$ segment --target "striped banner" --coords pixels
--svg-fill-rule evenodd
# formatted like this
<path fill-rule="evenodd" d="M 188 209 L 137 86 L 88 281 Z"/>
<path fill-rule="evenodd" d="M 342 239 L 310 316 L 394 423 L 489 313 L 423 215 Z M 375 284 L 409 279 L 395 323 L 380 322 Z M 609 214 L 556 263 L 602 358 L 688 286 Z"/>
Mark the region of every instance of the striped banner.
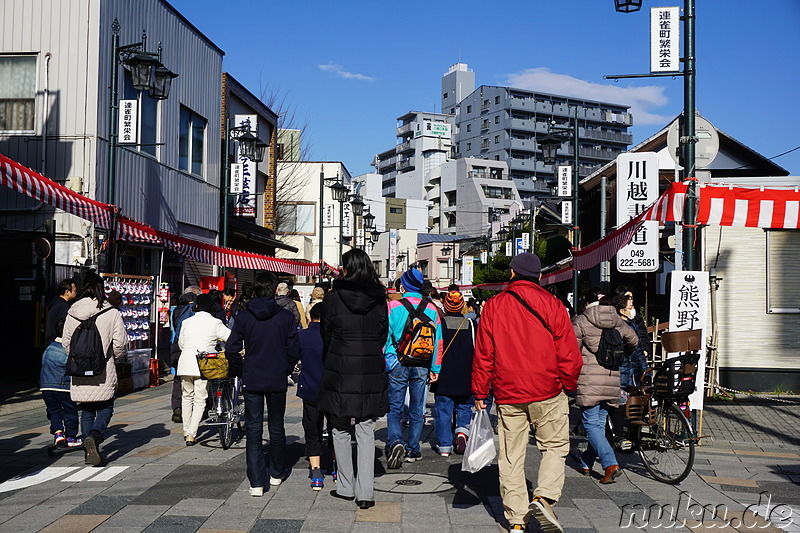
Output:
<path fill-rule="evenodd" d="M 109 228 L 113 206 L 86 197 L 59 184 L 24 166 L 0 154 L 0 184 L 27 196 L 89 221 L 104 228 Z"/>

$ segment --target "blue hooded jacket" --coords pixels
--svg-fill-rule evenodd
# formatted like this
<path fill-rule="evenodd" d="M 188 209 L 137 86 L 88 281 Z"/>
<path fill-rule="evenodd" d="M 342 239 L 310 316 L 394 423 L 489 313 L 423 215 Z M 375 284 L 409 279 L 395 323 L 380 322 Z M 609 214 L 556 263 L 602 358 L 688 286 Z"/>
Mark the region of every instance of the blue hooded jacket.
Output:
<path fill-rule="evenodd" d="M 285 392 L 287 388 L 287 376 L 291 374 L 299 358 L 299 346 L 296 323 L 292 314 L 277 304 L 273 298 L 260 297 L 249 301 L 244 309 L 238 313 L 232 330 L 225 347 L 230 364 L 230 375 L 242 377 L 243 392 Z M 244 347 L 247 355 L 243 358 L 240 353 Z"/>

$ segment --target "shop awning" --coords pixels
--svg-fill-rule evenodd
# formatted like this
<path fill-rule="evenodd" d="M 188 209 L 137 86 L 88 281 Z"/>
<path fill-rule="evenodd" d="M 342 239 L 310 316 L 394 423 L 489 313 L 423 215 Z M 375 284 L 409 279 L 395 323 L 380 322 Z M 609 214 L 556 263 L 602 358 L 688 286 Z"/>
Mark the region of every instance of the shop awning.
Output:
<path fill-rule="evenodd" d="M 286 273 L 294 275 L 313 276 L 320 272 L 320 263 L 293 261 L 216 246 L 153 228 L 143 223 L 118 215 L 115 233 L 115 238 L 121 241 L 157 244 L 195 261 L 231 268 L 260 269 Z M 59 184 L 36 172 L 0 154 L 0 183 L 22 194 L 89 221 L 100 227 L 108 229 L 111 225 L 111 219 L 116 207 L 86 197 Z M 333 271 L 331 267 L 323 263 L 322 268 Z"/>

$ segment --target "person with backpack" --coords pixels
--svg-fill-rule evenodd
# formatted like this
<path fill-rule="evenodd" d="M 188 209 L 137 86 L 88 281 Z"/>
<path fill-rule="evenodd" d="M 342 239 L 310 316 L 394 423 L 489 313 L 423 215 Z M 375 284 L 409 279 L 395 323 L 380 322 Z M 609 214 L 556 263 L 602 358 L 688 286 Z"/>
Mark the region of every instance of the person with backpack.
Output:
<path fill-rule="evenodd" d="M 435 432 L 437 440 L 436 452 L 446 458 L 454 451 L 458 454 L 464 453 L 469 435 L 469 426 L 474 402 L 471 392 L 471 378 L 474 353 L 475 325 L 473 321 L 462 314 L 465 304 L 463 296 L 458 290 L 448 292 L 444 300 L 445 315 L 442 326 L 444 350 L 439 378 L 431 387 L 435 395 L 434 414 Z"/>
<path fill-rule="evenodd" d="M 384 350 L 386 370 L 389 374 L 389 413 L 387 418 L 388 432 L 386 452 L 388 469 L 398 469 L 404 461 L 413 462 L 421 459 L 420 442 L 426 398 L 425 390 L 427 381 L 435 382 L 438 378 L 443 350 L 441 321 L 436 306 L 420 294 L 424 280 L 420 271 L 412 267 L 402 275 L 400 285 L 404 297 L 388 302 L 389 331 Z M 408 439 L 404 442 L 402 436 L 403 428 L 401 418 L 407 389 L 410 395 Z"/>
<path fill-rule="evenodd" d="M 585 310 L 574 320 L 574 332 L 581 349 L 583 364 L 577 384 L 576 404 L 581 410 L 581 418 L 589 443 L 587 448 L 579 458 L 579 471 L 585 475 L 590 475 L 594 460 L 598 457 L 605 474 L 598 481 L 602 484 L 613 483 L 622 473 L 612 447 L 606 437 L 606 420 L 610 409 L 619 406 L 620 390 L 620 377 L 619 368 L 627 352 L 632 352 L 638 344 L 638 336 L 623 320 L 618 314 L 610 299 L 603 294 L 599 288 L 593 287 L 584 294 Z"/>
<path fill-rule="evenodd" d="M 547 531 L 562 531 L 552 508 L 561 496 L 565 478 L 565 459 L 569 452 L 569 411 L 566 393 L 575 390 L 582 362 L 579 350 L 568 314 L 561 303 L 539 285 L 541 265 L 538 256 L 525 252 L 514 257 L 510 262 L 511 279 L 506 289 L 488 300 L 484 307 L 478 327 L 472 377 L 472 388 L 476 409 L 487 409 L 487 397 L 492 391 L 497 405 L 499 443 L 498 464 L 503 505 L 511 530 L 525 530 L 527 517 L 531 516 Z M 530 426 L 534 426 L 537 445 L 541 453 L 537 484 L 532 502 L 528 497 L 525 474 L 525 458 L 530 437 Z"/>
<path fill-rule="evenodd" d="M 242 387 L 245 407 L 247 476 L 250 483 L 250 496 L 262 497 L 267 479 L 267 468 L 263 451 L 264 410 L 266 402 L 268 417 L 269 447 L 269 486 L 279 486 L 289 474 L 287 467 L 287 451 L 284 420 L 287 392 L 287 380 L 299 359 L 300 349 L 297 332 L 297 323 L 292 313 L 276 303 L 275 296 L 278 281 L 274 273 L 263 271 L 256 274 L 253 284 L 254 296 L 236 316 L 234 325 L 225 347 L 230 366 L 229 376 L 242 378 Z M 246 346 L 246 357 L 241 356 Z"/>
<path fill-rule="evenodd" d="M 171 360 L 170 363 L 171 367 L 176 370 L 176 373 L 173 379 L 173 385 L 171 393 L 171 406 L 173 414 L 171 420 L 175 423 L 182 423 L 182 393 L 181 382 L 177 375 L 177 367 L 181 351 L 178 345 L 178 341 L 183 321 L 188 318 L 194 315 L 194 302 L 198 295 L 202 294 L 201 289 L 197 286 L 189 286 L 179 298 L 177 304 L 172 313 L 172 321 L 171 319 L 172 331 L 170 349 Z"/>
<path fill-rule="evenodd" d="M 85 276 L 81 286 L 81 298 L 71 306 L 64 324 L 62 344 L 68 356 L 67 373 L 71 374 L 70 397 L 77 403 L 81 413 L 81 426 L 86 464 L 97 466 L 103 463 L 99 448 L 104 439 L 106 430 L 113 414 L 114 401 L 118 380 L 114 361 L 127 355 L 128 338 L 120 312 L 106 301 L 103 279 L 93 271 Z"/>
<path fill-rule="evenodd" d="M 207 387 L 208 381 L 202 377 L 197 358 L 199 352 L 217 352 L 217 342 L 225 342 L 229 338 L 230 332 L 216 313 L 216 303 L 210 294 L 202 294 L 196 297 L 194 305 L 194 315 L 184 320 L 181 327 L 178 342 L 181 351 L 176 374 L 180 380 L 182 391 L 182 411 L 184 439 L 187 446 L 195 445 L 198 429 L 202 419 L 208 393 Z"/>
<path fill-rule="evenodd" d="M 383 351 L 388 331 L 387 308 L 385 304 L 386 292 L 367 253 L 359 249 L 353 249 L 342 255 L 343 277 L 334 281 L 332 290 L 316 308 L 321 308 L 321 329 L 324 365 L 319 398 L 320 408 L 330 416 L 334 448 L 337 461 L 337 489 L 331 492 L 333 497 L 355 502 L 360 509 L 367 509 L 374 506 L 375 427 L 377 420 L 388 411 L 389 404 L 387 392 L 388 386 Z M 355 434 L 357 460 L 354 466 L 351 439 L 351 432 Z"/>

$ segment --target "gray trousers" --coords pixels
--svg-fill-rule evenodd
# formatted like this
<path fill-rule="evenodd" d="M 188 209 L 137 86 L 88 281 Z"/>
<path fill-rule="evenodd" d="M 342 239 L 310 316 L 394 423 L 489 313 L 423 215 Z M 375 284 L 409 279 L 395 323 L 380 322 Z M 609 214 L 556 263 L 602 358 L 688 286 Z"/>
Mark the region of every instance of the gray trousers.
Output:
<path fill-rule="evenodd" d="M 374 431 L 376 419 L 357 420 L 355 426 L 355 432 L 357 448 L 357 469 L 354 473 L 353 457 L 350 430 L 351 426 L 350 417 L 331 417 L 334 449 L 337 463 L 337 493 L 343 496 L 355 496 L 356 500 L 370 501 L 374 499 L 374 466 L 375 458 Z"/>

